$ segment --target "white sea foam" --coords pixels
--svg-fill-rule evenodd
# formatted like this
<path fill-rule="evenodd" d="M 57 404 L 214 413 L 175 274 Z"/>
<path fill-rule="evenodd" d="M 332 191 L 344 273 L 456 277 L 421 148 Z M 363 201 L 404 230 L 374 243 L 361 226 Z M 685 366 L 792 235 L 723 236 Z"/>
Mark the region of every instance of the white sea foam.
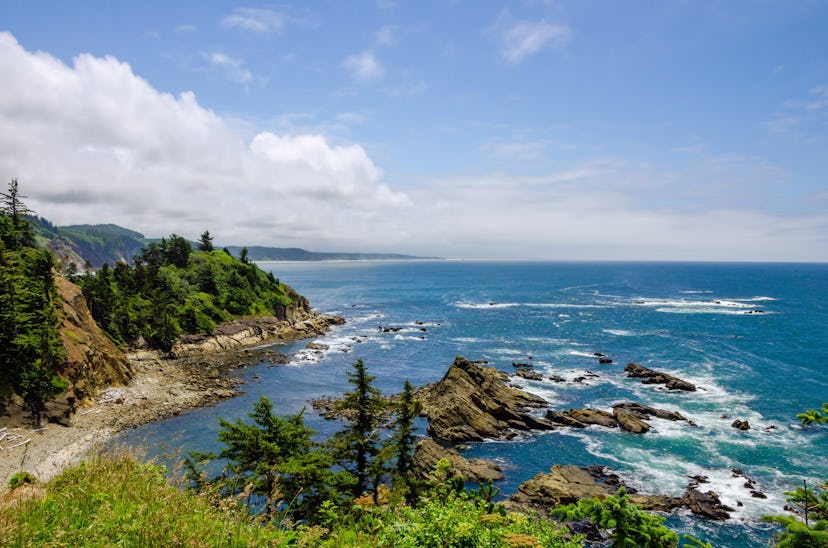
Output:
<path fill-rule="evenodd" d="M 453 342 L 466 343 L 468 344 L 481 343 L 485 341 L 485 339 L 478 338 L 472 337 L 460 337 L 456 338 L 449 339 Z"/>
<path fill-rule="evenodd" d="M 630 330 L 614 329 L 602 329 L 603 332 L 617 336 L 625 336 L 623 337 L 635 336 L 638 334 Z"/>
<path fill-rule="evenodd" d="M 599 357 L 593 354 L 595 353 L 590 353 L 584 352 L 577 350 L 569 350 L 568 354 L 574 356 L 578 356 L 591 358 L 596 359 Z"/>
<path fill-rule="evenodd" d="M 461 302 L 454 303 L 455 307 L 463 309 L 498 309 L 518 307 L 522 305 L 519 303 L 498 303 L 493 301 L 491 302 L 483 303 Z"/>

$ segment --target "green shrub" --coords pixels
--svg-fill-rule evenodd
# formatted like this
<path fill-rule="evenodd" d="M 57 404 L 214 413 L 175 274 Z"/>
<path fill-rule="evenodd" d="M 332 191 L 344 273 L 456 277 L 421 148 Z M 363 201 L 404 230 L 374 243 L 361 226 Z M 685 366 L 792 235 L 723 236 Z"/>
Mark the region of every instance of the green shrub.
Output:
<path fill-rule="evenodd" d="M 35 479 L 29 472 L 25 471 L 21 471 L 12 475 L 8 481 L 8 485 L 11 489 L 15 489 L 20 486 L 24 484 L 30 483 L 34 483 Z"/>

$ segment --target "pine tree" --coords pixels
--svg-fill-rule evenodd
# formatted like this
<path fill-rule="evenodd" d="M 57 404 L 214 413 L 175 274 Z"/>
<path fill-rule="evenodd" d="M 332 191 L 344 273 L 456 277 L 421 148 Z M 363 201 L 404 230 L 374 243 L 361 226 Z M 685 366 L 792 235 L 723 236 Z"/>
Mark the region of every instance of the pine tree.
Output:
<path fill-rule="evenodd" d="M 353 385 L 354 389 L 344 393 L 343 399 L 339 404 L 339 409 L 346 418 L 346 427 L 332 436 L 331 441 L 337 463 L 353 475 L 352 494 L 356 497 L 364 493 L 369 484 L 376 486 L 379 480 L 377 476 L 380 469 L 374 461 L 380 451 L 379 428 L 386 405 L 379 390 L 372 385 L 375 377 L 368 374 L 365 364 L 361 359 L 353 364 L 353 371 L 347 374 L 349 383 Z"/>
<path fill-rule="evenodd" d="M 280 510 L 293 512 L 303 519 L 312 519 L 323 501 L 337 498 L 333 488 L 332 457 L 311 439 L 315 431 L 305 425 L 303 417 L 304 409 L 297 414 L 285 417 L 276 416 L 272 411 L 273 406 L 267 397 L 262 396 L 256 403 L 252 412 L 248 416 L 253 420 L 252 425 L 238 420 L 231 422 L 221 418 L 218 438 L 224 447 L 218 455 L 206 453 L 191 453 L 186 465 L 190 472 L 189 478 L 201 484 L 201 472 L 195 461 L 207 461 L 218 458 L 226 460 L 228 476 L 224 478 L 230 494 L 234 495 L 243 489 L 266 500 L 265 511 L 269 516 Z"/>
<path fill-rule="evenodd" d="M 198 246 L 199 251 L 210 252 L 214 250 L 213 242 L 213 238 L 207 229 L 201 234 Z"/>
<path fill-rule="evenodd" d="M 395 482 L 405 487 L 409 500 L 416 500 L 416 485 L 410 473 L 416 438 L 415 434 L 416 428 L 414 423 L 421 411 L 421 402 L 414 397 L 414 390 L 407 378 L 403 385 L 403 391 L 398 402 L 395 406 L 395 418 L 392 425 L 394 431 L 391 437 L 387 440 L 386 445 L 396 462 L 395 467 Z"/>

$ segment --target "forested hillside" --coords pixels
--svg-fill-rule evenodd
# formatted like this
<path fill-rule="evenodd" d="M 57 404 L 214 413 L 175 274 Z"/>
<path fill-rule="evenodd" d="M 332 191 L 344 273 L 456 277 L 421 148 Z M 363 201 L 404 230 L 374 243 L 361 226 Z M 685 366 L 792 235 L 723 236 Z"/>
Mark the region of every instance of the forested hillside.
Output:
<path fill-rule="evenodd" d="M 292 290 L 250 262 L 244 252 L 237 259 L 224 250 L 214 250 L 209 232 L 205 232 L 195 251 L 187 240 L 175 234 L 148 245 L 135 257 L 133 266 L 118 261 L 113 268 L 106 263 L 95 273 L 86 273 L 75 278 L 82 287 L 93 316 L 98 323 L 116 342 L 130 344 L 142 341 L 151 347 L 167 351 L 182 333 L 211 333 L 217 324 L 245 316 L 272 315 L 284 319 L 287 307 L 294 299 Z"/>

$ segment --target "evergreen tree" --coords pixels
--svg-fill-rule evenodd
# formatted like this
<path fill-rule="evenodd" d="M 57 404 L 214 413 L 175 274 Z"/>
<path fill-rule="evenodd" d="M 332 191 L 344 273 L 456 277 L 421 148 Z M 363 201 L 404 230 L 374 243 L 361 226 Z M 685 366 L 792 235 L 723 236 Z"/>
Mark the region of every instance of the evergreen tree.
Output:
<path fill-rule="evenodd" d="M 199 251 L 210 252 L 214 250 L 213 242 L 213 238 L 207 229 L 201 235 L 199 240 L 198 249 Z"/>
<path fill-rule="evenodd" d="M 395 461 L 394 479 L 396 487 L 403 487 L 409 501 L 417 499 L 417 486 L 410 473 L 414 448 L 416 443 L 415 428 L 414 422 L 421 412 L 421 402 L 414 397 L 414 389 L 406 378 L 403 385 L 403 391 L 398 402 L 395 406 L 395 418 L 392 425 L 393 429 L 393 434 L 387 441 L 385 445 L 386 452 L 390 453 L 389 461 L 392 457 Z"/>
<path fill-rule="evenodd" d="M 11 220 L 10 230 L 3 234 L 7 248 L 14 250 L 19 250 L 23 247 L 29 247 L 34 245 L 34 237 L 28 221 L 24 218 L 32 213 L 25 205 L 22 200 L 27 197 L 20 194 L 19 187 L 17 179 L 11 179 L 6 193 L 0 193 L 0 199 L 2 215 L 7 217 Z"/>
<path fill-rule="evenodd" d="M 232 422 L 221 419 L 218 440 L 224 447 L 218 455 L 206 453 L 191 453 L 187 465 L 191 478 L 198 484 L 202 483 L 201 474 L 195 461 L 206 461 L 218 458 L 228 461 L 227 470 L 231 475 L 222 479 L 232 495 L 244 488 L 265 500 L 265 513 L 273 514 L 281 510 L 293 512 L 303 519 L 312 519 L 322 502 L 337 497 L 332 487 L 335 483 L 334 474 L 330 471 L 333 461 L 329 453 L 324 451 L 311 439 L 316 432 L 304 425 L 303 410 L 295 415 L 281 417 L 272 413 L 272 403 L 263 395 L 257 402 L 249 416 L 254 423 L 248 424 L 239 420 Z"/>
<path fill-rule="evenodd" d="M 369 484 L 375 486 L 379 480 L 377 473 L 380 469 L 374 460 L 380 452 L 379 428 L 386 405 L 379 390 L 372 385 L 375 377 L 368 374 L 364 362 L 360 359 L 353 364 L 353 371 L 348 373 L 348 382 L 354 386 L 353 390 L 346 392 L 338 407 L 346 418 L 346 427 L 331 438 L 337 463 L 353 475 L 352 493 L 356 497 L 364 493 Z"/>
<path fill-rule="evenodd" d="M 30 213 L 22 200 L 17 180 L 12 179 L 7 193 L 0 193 L 0 316 L 0 399 L 8 397 L 12 393 L 18 394 L 23 400 L 36 422 L 40 422 L 46 401 L 66 389 L 67 383 L 57 375 L 64 363 L 65 353 L 59 331 L 60 321 L 57 315 L 56 290 L 53 272 L 57 265 L 54 255 L 47 250 L 33 248 L 34 241 L 26 214 Z"/>

